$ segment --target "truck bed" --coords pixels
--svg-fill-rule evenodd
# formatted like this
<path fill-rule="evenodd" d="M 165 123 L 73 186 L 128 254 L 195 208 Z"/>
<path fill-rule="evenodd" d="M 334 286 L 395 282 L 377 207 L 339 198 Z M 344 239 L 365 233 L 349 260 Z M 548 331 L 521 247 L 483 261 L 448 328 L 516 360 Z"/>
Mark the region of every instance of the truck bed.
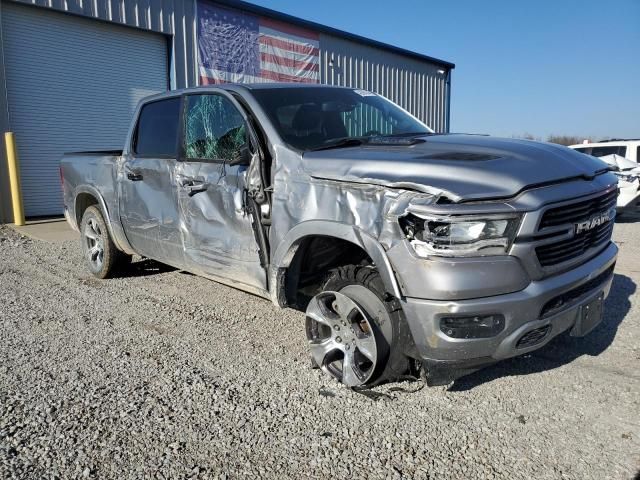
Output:
<path fill-rule="evenodd" d="M 80 220 L 76 215 L 76 211 L 79 193 L 90 195 L 105 207 L 109 216 L 113 220 L 118 218 L 116 182 L 118 160 L 122 154 L 122 149 L 112 150 L 91 151 L 67 153 L 63 155 L 60 164 L 60 169 L 64 200 L 65 212 L 71 222 L 72 226 L 77 226 Z"/>

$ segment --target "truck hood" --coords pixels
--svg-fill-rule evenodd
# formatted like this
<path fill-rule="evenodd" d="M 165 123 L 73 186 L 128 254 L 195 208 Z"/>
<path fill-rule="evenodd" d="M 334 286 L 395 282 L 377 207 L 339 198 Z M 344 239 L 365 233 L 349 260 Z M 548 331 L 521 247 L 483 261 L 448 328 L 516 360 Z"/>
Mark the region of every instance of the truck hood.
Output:
<path fill-rule="evenodd" d="M 424 141 L 410 145 L 386 145 L 366 144 L 361 146 L 308 152 L 303 155 L 302 166 L 311 177 L 340 181 L 376 184 L 412 189 L 429 193 L 441 193 L 455 201 L 479 200 L 511 197 L 523 190 L 544 184 L 583 177 L 589 179 L 609 168 L 606 164 L 595 158 L 558 145 L 523 140 L 459 134 L 445 134 L 420 137 Z"/>

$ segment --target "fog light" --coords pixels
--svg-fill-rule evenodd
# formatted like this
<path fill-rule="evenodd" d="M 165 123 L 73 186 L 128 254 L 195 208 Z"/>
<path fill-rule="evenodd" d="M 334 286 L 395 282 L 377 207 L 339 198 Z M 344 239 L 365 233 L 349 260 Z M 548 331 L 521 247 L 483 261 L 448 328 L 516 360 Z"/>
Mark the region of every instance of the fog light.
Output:
<path fill-rule="evenodd" d="M 462 338 L 466 339 L 475 338 L 487 338 L 495 336 L 503 330 L 505 325 L 504 316 L 497 314 L 490 315 L 471 316 L 461 317 L 443 317 L 440 321 L 440 328 L 443 333 L 452 338 Z"/>

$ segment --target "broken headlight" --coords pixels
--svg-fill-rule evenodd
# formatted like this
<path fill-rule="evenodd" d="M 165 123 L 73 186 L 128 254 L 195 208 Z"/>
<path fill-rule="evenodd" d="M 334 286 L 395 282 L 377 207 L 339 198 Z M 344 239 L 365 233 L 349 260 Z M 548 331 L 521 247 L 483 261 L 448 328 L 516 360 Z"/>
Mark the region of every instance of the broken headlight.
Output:
<path fill-rule="evenodd" d="M 432 216 L 419 217 L 410 213 L 400 219 L 400 224 L 415 252 L 419 257 L 438 256 L 473 256 L 506 255 L 515 237 L 520 220 L 518 215 L 496 215 Z"/>

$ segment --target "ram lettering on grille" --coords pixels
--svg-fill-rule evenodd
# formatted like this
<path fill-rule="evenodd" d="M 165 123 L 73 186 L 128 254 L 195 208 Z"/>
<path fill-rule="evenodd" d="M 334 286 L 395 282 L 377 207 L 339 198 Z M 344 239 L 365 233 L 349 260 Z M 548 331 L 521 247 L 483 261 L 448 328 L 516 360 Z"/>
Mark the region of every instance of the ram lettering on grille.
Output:
<path fill-rule="evenodd" d="M 590 218 L 588 221 L 580 222 L 575 224 L 575 233 L 578 234 L 591 230 L 596 227 L 608 222 L 612 219 L 611 211 L 607 211 Z"/>

